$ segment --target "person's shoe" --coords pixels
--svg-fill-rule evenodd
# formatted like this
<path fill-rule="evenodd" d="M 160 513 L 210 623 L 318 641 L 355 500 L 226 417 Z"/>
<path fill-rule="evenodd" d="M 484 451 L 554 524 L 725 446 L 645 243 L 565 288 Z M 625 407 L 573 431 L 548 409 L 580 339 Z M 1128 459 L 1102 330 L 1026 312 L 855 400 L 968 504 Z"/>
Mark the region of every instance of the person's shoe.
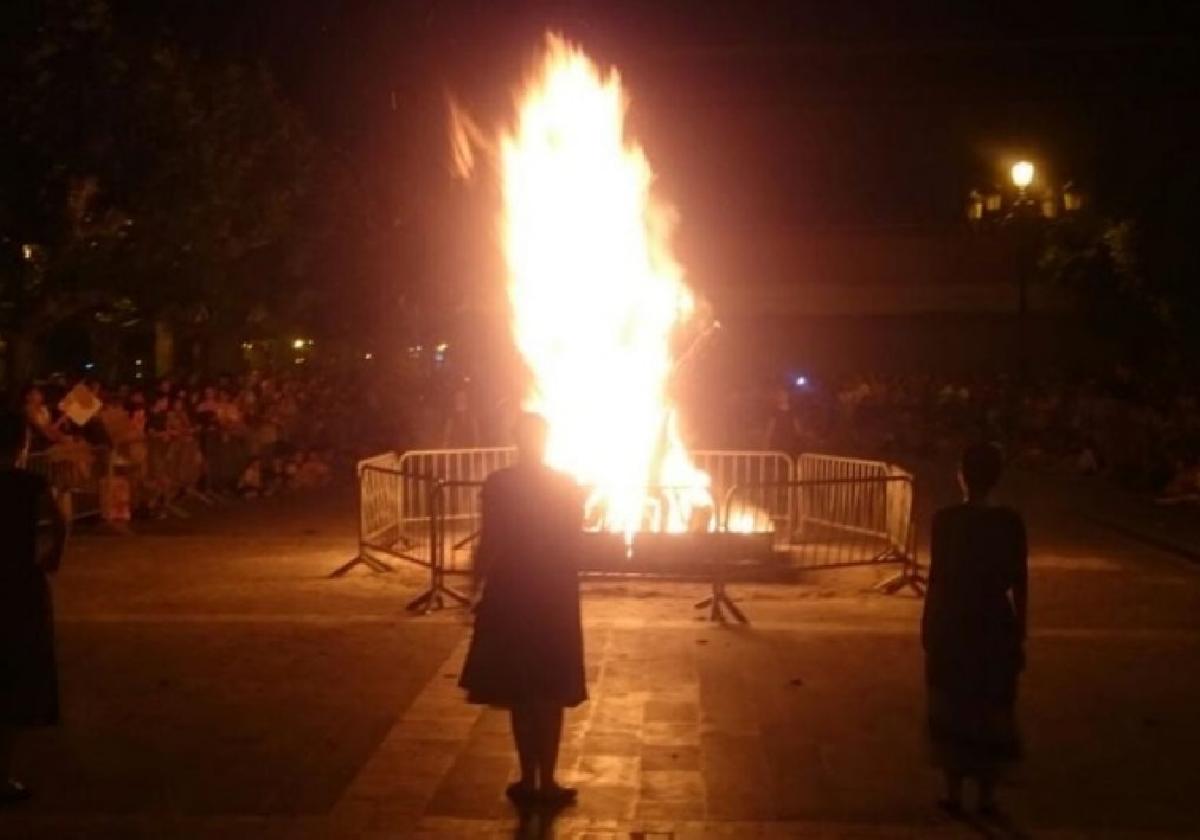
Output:
<path fill-rule="evenodd" d="M 541 801 L 552 806 L 561 807 L 572 805 L 577 801 L 578 795 L 578 790 L 574 788 L 564 787 L 557 784 L 553 784 L 539 789 L 538 796 Z"/>
<path fill-rule="evenodd" d="M 0 805 L 16 804 L 29 800 L 32 794 L 25 785 L 16 780 L 9 779 L 0 784 Z"/>
<path fill-rule="evenodd" d="M 522 805 L 529 804 L 537 800 L 538 796 L 538 791 L 533 785 L 518 781 L 507 786 L 506 791 L 506 796 L 515 804 Z"/>

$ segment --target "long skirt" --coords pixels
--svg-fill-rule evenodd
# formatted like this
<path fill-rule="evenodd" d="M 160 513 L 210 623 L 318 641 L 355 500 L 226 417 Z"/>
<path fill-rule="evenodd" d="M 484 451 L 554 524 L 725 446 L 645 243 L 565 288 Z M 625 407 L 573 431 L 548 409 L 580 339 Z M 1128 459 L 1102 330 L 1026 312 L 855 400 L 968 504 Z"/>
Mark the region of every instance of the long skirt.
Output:
<path fill-rule="evenodd" d="M 947 772 L 959 775 L 993 777 L 1021 757 L 1021 743 L 1015 716 L 1015 703 L 931 686 L 928 690 L 928 726 L 934 764 Z"/>
<path fill-rule="evenodd" d="M 485 596 L 477 611 L 473 636 L 460 681 L 471 703 L 510 708 L 533 703 L 565 707 L 575 707 L 587 699 L 582 633 L 579 615 L 578 590 L 555 602 L 544 602 L 535 608 L 517 599 Z"/>

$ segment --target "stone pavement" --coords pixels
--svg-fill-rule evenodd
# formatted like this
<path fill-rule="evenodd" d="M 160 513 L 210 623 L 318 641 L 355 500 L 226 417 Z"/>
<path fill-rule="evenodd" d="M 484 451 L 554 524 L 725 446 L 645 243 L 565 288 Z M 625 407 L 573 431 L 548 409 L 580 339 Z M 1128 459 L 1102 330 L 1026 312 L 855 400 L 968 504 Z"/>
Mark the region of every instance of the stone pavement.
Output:
<path fill-rule="evenodd" d="M 798 586 L 733 588 L 754 623 L 749 627 L 715 627 L 693 616 L 699 587 L 648 584 L 588 586 L 584 606 L 591 701 L 569 715 L 563 774 L 582 789 L 580 804 L 553 820 L 521 821 L 502 796 L 516 770 L 502 713 L 466 706 L 455 684 L 468 630 L 458 611 L 413 618 L 399 608 L 422 583 L 415 571 L 325 579 L 353 547 L 347 499 L 324 497 L 234 508 L 129 539 L 85 537 L 76 541 L 57 587 L 66 719 L 62 727 L 30 736 L 21 752 L 22 773 L 40 793 L 30 807 L 0 813 L 0 837 L 227 838 L 721 838 L 1034 836 L 1039 837 L 1200 837 L 1200 719 L 1200 577 L 1194 568 L 1026 498 L 1034 538 L 1032 632 L 1020 707 L 1029 757 L 1002 794 L 1012 821 L 1007 827 L 958 825 L 942 819 L 932 805 L 938 782 L 925 757 L 917 599 L 866 594 L 860 578 L 821 576 Z"/>

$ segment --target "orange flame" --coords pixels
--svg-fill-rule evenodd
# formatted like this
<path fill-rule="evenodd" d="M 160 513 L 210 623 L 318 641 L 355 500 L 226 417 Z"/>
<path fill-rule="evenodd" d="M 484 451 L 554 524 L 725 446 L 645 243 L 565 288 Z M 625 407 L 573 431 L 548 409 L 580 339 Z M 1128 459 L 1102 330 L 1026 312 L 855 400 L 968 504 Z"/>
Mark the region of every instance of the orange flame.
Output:
<path fill-rule="evenodd" d="M 693 313 L 696 303 L 669 245 L 675 212 L 652 196 L 653 173 L 641 148 L 624 134 L 626 100 L 615 68 L 602 75 L 582 50 L 558 36 L 548 34 L 543 59 L 519 98 L 516 126 L 499 141 L 503 204 L 502 229 L 514 339 L 534 378 L 524 406 L 545 416 L 550 426 L 547 460 L 593 490 L 588 509 L 595 526 L 629 535 L 640 529 L 687 531 L 699 512 L 712 508 L 708 476 L 693 465 L 680 438 L 676 412 L 667 394 L 673 363 L 671 336 Z"/>

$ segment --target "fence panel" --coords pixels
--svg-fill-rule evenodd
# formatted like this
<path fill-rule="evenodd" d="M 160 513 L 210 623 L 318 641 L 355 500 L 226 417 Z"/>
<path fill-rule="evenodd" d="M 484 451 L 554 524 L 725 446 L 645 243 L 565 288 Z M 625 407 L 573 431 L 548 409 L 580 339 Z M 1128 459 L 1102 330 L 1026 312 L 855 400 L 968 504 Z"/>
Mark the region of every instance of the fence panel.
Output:
<path fill-rule="evenodd" d="M 432 499 L 436 479 L 411 474 L 390 466 L 383 459 L 370 459 L 360 463 L 358 468 L 359 482 L 360 554 L 372 557 L 383 555 L 407 560 L 423 566 L 430 566 L 434 561 L 434 549 L 431 538 L 432 517 L 428 515 L 422 517 L 404 516 L 404 499 Z"/>
<path fill-rule="evenodd" d="M 721 506 L 731 490 L 736 486 L 772 484 L 776 486 L 776 492 L 768 497 L 764 496 L 758 515 L 770 519 L 778 529 L 791 530 L 795 508 L 794 495 L 789 485 L 795 480 L 795 462 L 787 453 L 768 450 L 698 450 L 691 454 L 696 465 L 710 476 L 712 494 L 718 524 L 726 522 Z M 747 526 L 736 530 L 747 531 Z"/>
<path fill-rule="evenodd" d="M 468 516 L 476 503 L 470 485 L 484 481 L 491 473 L 515 463 L 516 451 L 513 447 L 430 450 L 416 450 L 404 453 L 399 462 L 399 469 L 406 474 L 424 476 L 444 482 L 464 485 L 446 488 L 443 501 L 447 516 Z M 401 519 L 407 522 L 418 523 L 427 521 L 431 515 L 433 499 L 431 495 L 432 485 L 426 482 L 405 483 L 400 499 Z"/>
<path fill-rule="evenodd" d="M 101 480 L 111 475 L 112 459 L 110 450 L 105 447 L 88 446 L 83 444 L 72 444 L 64 446 L 56 446 L 44 451 L 27 455 L 23 464 L 24 468 L 43 477 L 47 481 L 64 512 L 72 521 L 100 515 Z"/>
<path fill-rule="evenodd" d="M 742 534 L 769 534 L 780 561 L 798 568 L 821 568 L 864 564 L 916 562 L 912 475 L 883 462 L 807 454 L 794 461 L 782 452 L 706 450 L 692 454 L 697 466 L 710 474 L 719 530 Z M 389 454 L 359 463 L 361 539 L 364 548 L 426 565 L 441 564 L 440 574 L 467 573 L 481 524 L 480 487 L 489 474 L 514 462 L 516 450 L 509 448 L 412 451 L 398 458 Z"/>
<path fill-rule="evenodd" d="M 887 469 L 883 474 L 859 478 L 826 478 L 797 480 L 788 486 L 801 512 L 794 529 L 780 529 L 778 521 L 764 515 L 779 498 L 781 485 L 744 485 L 734 488 L 726 498 L 724 526 L 727 530 L 757 532 L 773 530 L 775 551 L 793 567 L 808 569 L 892 563 L 915 564 L 915 530 L 913 522 L 913 476 L 886 464 Z"/>

